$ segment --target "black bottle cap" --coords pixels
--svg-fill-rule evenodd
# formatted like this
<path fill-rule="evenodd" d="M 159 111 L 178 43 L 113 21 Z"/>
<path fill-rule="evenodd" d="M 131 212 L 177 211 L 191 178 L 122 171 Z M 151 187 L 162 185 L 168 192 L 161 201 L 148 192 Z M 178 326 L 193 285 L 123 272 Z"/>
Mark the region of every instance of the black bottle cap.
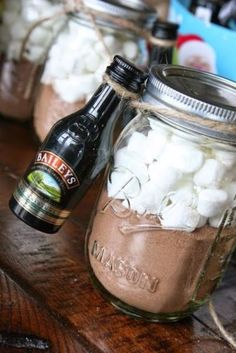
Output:
<path fill-rule="evenodd" d="M 156 20 L 153 26 L 152 33 L 152 35 L 157 38 L 167 40 L 176 40 L 177 38 L 178 31 L 179 25 L 175 23 L 163 21 Z"/>
<path fill-rule="evenodd" d="M 146 78 L 146 76 L 143 71 L 138 68 L 132 63 L 126 59 L 118 55 L 116 55 L 113 60 L 111 64 L 107 67 L 105 73 L 115 82 L 121 85 L 127 89 L 128 90 L 134 93 L 139 93 L 144 82 Z"/>

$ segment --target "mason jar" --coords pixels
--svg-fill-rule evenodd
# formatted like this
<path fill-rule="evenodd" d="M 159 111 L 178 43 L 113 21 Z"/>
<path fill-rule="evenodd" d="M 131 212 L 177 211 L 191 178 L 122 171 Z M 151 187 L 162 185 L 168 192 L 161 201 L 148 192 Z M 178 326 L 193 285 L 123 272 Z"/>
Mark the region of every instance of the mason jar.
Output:
<path fill-rule="evenodd" d="M 235 226 L 236 162 L 236 83 L 227 80 L 208 73 L 173 65 L 159 65 L 152 68 L 148 78 L 139 113 L 125 128 L 116 142 L 102 191 L 95 207 L 86 238 L 86 255 L 90 274 L 93 283 L 107 300 L 120 310 L 131 315 L 155 321 L 176 321 L 191 314 L 207 301 L 219 282 L 236 244 Z"/>
<path fill-rule="evenodd" d="M 6 117 L 14 118 L 20 121 L 24 121 L 30 119 L 33 114 L 33 105 L 43 63 L 49 45 L 52 39 L 60 28 L 65 20 L 65 16 L 61 16 L 55 17 L 56 14 L 61 13 L 63 6 L 60 1 L 50 0 L 5 0 L 3 3 L 3 9 L 2 22 L 0 28 L 0 50 L 1 54 L 0 63 L 0 113 Z M 46 17 L 52 17 L 52 20 L 39 22 Z M 35 23 L 39 24 L 33 28 Z"/>
<path fill-rule="evenodd" d="M 46 64 L 41 80 L 41 86 L 37 99 L 34 114 L 34 125 L 36 133 L 41 141 L 43 140 L 54 123 L 61 118 L 70 114 L 78 110 L 83 106 L 93 93 L 98 85 L 102 82 L 102 77 L 105 69 L 114 55 L 118 54 L 130 60 L 141 67 L 144 67 L 148 62 L 148 53 L 146 40 L 138 33 L 130 28 L 126 28 L 122 21 L 128 21 L 134 27 L 149 30 L 156 16 L 155 10 L 146 6 L 142 1 L 137 1 L 129 0 L 124 3 L 122 0 L 116 1 L 109 1 L 95 0 L 93 1 L 83 1 L 91 13 L 83 12 L 83 10 L 69 14 L 67 24 L 59 34 L 49 52 Z"/>

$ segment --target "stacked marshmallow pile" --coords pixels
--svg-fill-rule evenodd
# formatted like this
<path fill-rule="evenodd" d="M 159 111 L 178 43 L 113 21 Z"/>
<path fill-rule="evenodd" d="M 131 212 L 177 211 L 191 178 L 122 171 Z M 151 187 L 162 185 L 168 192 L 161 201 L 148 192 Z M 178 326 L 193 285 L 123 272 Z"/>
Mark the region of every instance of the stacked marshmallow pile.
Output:
<path fill-rule="evenodd" d="M 126 146 L 118 149 L 114 157 L 114 168 L 110 176 L 107 187 L 109 197 L 122 200 L 123 205 L 141 215 L 149 214 L 157 216 L 163 228 L 185 230 L 191 232 L 207 224 L 218 229 L 226 209 L 230 209 L 235 206 L 236 184 L 236 150 L 222 150 L 222 145 L 217 147 L 206 143 L 201 143 L 200 138 L 196 141 L 184 132 L 179 132 L 178 136 L 170 129 L 165 129 L 154 118 L 149 118 L 150 130 L 145 134 L 136 131 L 129 138 Z M 236 221 L 230 214 L 230 225 L 235 227 Z"/>
<path fill-rule="evenodd" d="M 62 100 L 68 103 L 74 103 L 77 101 L 88 100 L 101 83 L 106 66 L 111 62 L 106 52 L 104 46 L 95 30 L 91 27 L 85 26 L 72 19 L 68 23 L 67 27 L 60 34 L 49 52 L 49 56 L 42 79 L 42 83 L 52 85 L 53 89 L 59 96 Z M 106 46 L 112 55 L 119 54 L 137 63 L 140 58 L 140 47 L 143 41 L 140 41 L 140 46 L 124 33 L 123 34 L 103 29 L 103 38 Z M 144 48 L 144 56 L 147 55 Z"/>
<path fill-rule="evenodd" d="M 5 0 L 4 7 L 4 11 L 2 20 L 2 24 L 0 27 L 0 50 L 5 53 L 8 60 L 19 60 L 19 58 L 23 42 L 29 30 L 34 23 L 39 20 L 46 17 L 50 17 L 62 11 L 62 5 L 58 4 L 54 4 L 48 0 Z M 35 28 L 33 32 L 32 32 L 26 45 L 24 56 L 28 61 L 33 62 L 39 61 L 45 54 L 50 43 L 65 21 L 65 17 L 63 17 L 58 19 L 50 20 L 44 22 Z"/>

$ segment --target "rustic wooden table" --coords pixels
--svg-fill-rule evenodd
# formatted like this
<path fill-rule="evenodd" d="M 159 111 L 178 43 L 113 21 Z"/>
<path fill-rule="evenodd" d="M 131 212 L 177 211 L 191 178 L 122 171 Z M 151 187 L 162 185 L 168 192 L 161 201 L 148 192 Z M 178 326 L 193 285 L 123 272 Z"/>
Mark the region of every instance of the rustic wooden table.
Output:
<path fill-rule="evenodd" d="M 98 183 L 93 186 L 77 208 L 68 222 L 58 234 L 49 236 L 34 230 L 20 222 L 8 209 L 8 200 L 20 176 L 31 159 L 37 147 L 29 126 L 0 120 L 0 353 L 32 352 L 71 353 L 127 353 L 147 353 L 151 352 L 166 353 L 228 353 L 233 351 L 219 335 L 208 313 L 207 306 L 203 308 L 190 318 L 174 324 L 156 324 L 130 318 L 120 313 L 104 300 L 93 288 L 90 282 L 83 253 L 84 237 L 88 220 L 98 189 Z M 236 328 L 236 299 L 235 295 L 236 285 L 236 260 L 232 259 L 222 284 L 214 296 L 215 305 L 222 321 L 229 332 L 234 333 Z"/>

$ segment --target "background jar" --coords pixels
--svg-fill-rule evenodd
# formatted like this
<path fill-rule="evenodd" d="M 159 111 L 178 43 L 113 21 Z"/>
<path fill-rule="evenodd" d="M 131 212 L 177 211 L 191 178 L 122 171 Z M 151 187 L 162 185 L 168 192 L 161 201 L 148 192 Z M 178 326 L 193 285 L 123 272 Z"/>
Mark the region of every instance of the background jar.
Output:
<path fill-rule="evenodd" d="M 123 19 L 130 21 L 135 26 L 148 30 L 156 17 L 156 12 L 140 1 L 135 2 L 137 8 L 133 8 L 134 1 L 127 1 L 125 7 L 121 1 L 104 3 L 103 1 L 97 0 L 92 3 L 85 1 L 85 4 L 94 16 L 94 21 L 89 14 L 82 11 L 74 13 L 68 16 L 68 23 L 56 39 L 49 53 L 44 72 L 42 76 L 40 90 L 37 100 L 34 115 L 34 124 L 36 132 L 39 138 L 43 140 L 51 127 L 57 120 L 76 111 L 81 108 L 93 93 L 102 81 L 102 76 L 106 67 L 109 63 L 115 54 L 119 54 L 130 60 L 141 67 L 145 66 L 148 62 L 148 53 L 146 41 L 133 31 L 116 22 Z"/>
<path fill-rule="evenodd" d="M 181 67 L 164 65 L 152 68 L 143 99 L 146 109 L 154 108 L 155 112 L 141 113 L 128 124 L 118 139 L 102 191 L 91 220 L 86 239 L 86 253 L 91 277 L 94 284 L 111 303 L 121 310 L 132 315 L 156 321 L 176 321 L 191 314 L 207 301 L 219 282 L 235 246 L 236 240 L 235 232 L 236 218 L 235 214 L 236 176 L 236 150 L 235 127 L 236 109 L 235 105 L 236 84 L 216 76 Z"/>
<path fill-rule="evenodd" d="M 36 1 L 30 0 L 5 0 L 3 3 L 3 13 L 0 31 L 0 49 L 1 53 L 0 70 L 0 113 L 6 117 L 14 118 L 20 120 L 27 120 L 32 117 L 34 100 L 42 66 L 48 47 L 51 43 L 52 39 L 61 27 L 65 18 L 61 16 L 50 21 L 44 21 L 38 24 L 28 37 L 28 34 L 35 23 L 46 17 L 50 17 L 62 11 L 63 7 L 60 1 L 40 0 Z"/>

